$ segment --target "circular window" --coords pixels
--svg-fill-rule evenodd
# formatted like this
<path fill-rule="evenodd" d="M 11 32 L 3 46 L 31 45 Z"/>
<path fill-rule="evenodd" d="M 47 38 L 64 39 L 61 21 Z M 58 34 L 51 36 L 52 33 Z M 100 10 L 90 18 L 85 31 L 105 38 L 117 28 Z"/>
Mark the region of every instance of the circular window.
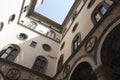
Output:
<path fill-rule="evenodd" d="M 9 24 L 14 21 L 15 17 L 15 14 L 14 14 L 10 16 L 8 21 L 8 25 Z"/>
<path fill-rule="evenodd" d="M 60 50 L 62 50 L 65 44 L 65 42 L 63 42 L 61 46 Z"/>
<path fill-rule="evenodd" d="M 88 5 L 87 7 L 88 9 L 92 7 L 92 6 L 95 2 L 95 0 L 91 0 Z"/>
<path fill-rule="evenodd" d="M 51 51 L 52 50 L 51 46 L 47 44 L 43 44 L 42 46 L 45 51 Z"/>
<path fill-rule="evenodd" d="M 2 22 L 0 22 L 0 31 L 3 29 L 4 23 Z"/>
<path fill-rule="evenodd" d="M 73 28 L 72 30 L 73 34 L 75 32 L 77 28 L 79 23 L 76 23 Z"/>
<path fill-rule="evenodd" d="M 21 33 L 17 35 L 17 38 L 20 40 L 25 40 L 29 37 L 24 33 Z"/>

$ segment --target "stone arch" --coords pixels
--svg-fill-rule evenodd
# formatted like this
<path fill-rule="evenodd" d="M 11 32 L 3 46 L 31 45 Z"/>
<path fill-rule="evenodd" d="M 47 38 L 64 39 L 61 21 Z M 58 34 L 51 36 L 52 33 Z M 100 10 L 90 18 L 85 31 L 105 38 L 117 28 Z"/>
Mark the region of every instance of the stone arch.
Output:
<path fill-rule="evenodd" d="M 84 57 L 83 59 L 83 57 L 79 59 L 73 66 L 70 73 L 69 78 L 68 80 L 72 80 L 71 77 L 77 67 L 82 63 L 84 63 L 88 65 L 88 63 L 90 67 L 91 66 L 90 68 L 92 73 L 97 67 L 95 64 L 94 60 L 89 57 Z M 74 78 L 74 80 L 75 80 L 75 79 Z"/>

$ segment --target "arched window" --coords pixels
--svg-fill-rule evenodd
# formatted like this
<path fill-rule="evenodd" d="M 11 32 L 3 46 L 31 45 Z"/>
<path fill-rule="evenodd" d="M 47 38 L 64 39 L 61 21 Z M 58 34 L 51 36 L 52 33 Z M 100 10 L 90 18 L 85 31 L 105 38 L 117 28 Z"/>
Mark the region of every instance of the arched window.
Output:
<path fill-rule="evenodd" d="M 56 35 L 56 33 L 55 32 L 51 30 L 52 31 L 47 32 L 47 34 L 46 35 L 51 38 L 54 39 L 55 39 Z"/>
<path fill-rule="evenodd" d="M 78 50 L 79 45 L 80 47 L 81 38 L 81 34 L 79 33 L 77 33 L 73 40 L 72 45 L 72 53 L 77 50 Z"/>
<path fill-rule="evenodd" d="M 64 55 L 61 55 L 58 61 L 57 70 L 57 72 L 59 72 L 63 64 L 63 61 Z"/>
<path fill-rule="evenodd" d="M 0 52 L 0 57 L 9 61 L 14 61 L 20 51 L 20 47 L 14 44 L 11 44 L 7 46 Z"/>
<path fill-rule="evenodd" d="M 38 56 L 35 61 L 32 68 L 34 70 L 41 73 L 45 73 L 47 66 L 48 62 L 46 58 L 42 56 Z"/>
<path fill-rule="evenodd" d="M 107 12 L 110 5 L 109 5 L 104 1 L 102 1 L 94 10 L 91 16 L 93 23 L 95 24 L 100 21 L 100 20 L 106 13 Z"/>

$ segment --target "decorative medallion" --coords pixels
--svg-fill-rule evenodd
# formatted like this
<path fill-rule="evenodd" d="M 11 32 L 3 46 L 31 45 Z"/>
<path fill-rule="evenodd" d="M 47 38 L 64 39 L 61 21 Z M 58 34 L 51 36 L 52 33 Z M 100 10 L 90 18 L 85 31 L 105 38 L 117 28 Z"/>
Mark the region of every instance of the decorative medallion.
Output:
<path fill-rule="evenodd" d="M 13 68 L 9 70 L 6 75 L 9 80 L 16 80 L 20 78 L 21 74 L 20 70 L 16 69 L 17 68 Z"/>
<path fill-rule="evenodd" d="M 88 53 L 90 53 L 93 49 L 94 48 L 97 41 L 97 37 L 95 36 L 93 37 L 91 37 L 87 42 L 85 45 L 85 51 Z"/>
<path fill-rule="evenodd" d="M 27 23 L 26 26 L 27 26 L 34 30 L 37 26 L 37 23 L 33 21 L 31 21 Z"/>

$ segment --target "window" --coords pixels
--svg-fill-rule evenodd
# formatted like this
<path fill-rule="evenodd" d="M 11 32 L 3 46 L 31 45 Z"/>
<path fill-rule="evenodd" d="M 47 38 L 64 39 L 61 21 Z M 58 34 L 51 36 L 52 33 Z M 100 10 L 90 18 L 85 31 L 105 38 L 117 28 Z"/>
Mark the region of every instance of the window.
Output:
<path fill-rule="evenodd" d="M 37 46 L 37 42 L 33 41 L 32 41 L 30 45 L 31 47 L 35 48 Z"/>
<path fill-rule="evenodd" d="M 1 51 L 0 53 L 0 57 L 9 61 L 14 61 L 20 51 L 20 49 L 17 45 L 11 44 L 13 45 L 10 45 L 6 48 Z"/>
<path fill-rule="evenodd" d="M 80 33 L 78 33 L 74 38 L 72 44 L 72 52 L 74 52 L 74 51 L 78 50 L 79 45 L 80 47 L 81 37 Z"/>
<path fill-rule="evenodd" d="M 27 34 L 23 33 L 19 33 L 17 36 L 18 39 L 21 40 L 26 40 L 28 38 Z"/>
<path fill-rule="evenodd" d="M 60 48 L 61 51 L 64 47 L 65 46 L 65 42 L 63 42 Z"/>
<path fill-rule="evenodd" d="M 73 34 L 75 32 L 77 28 L 79 23 L 76 23 L 73 28 L 72 31 Z"/>
<path fill-rule="evenodd" d="M 63 64 L 63 61 L 64 55 L 61 55 L 58 62 L 57 68 L 57 72 L 59 72 Z"/>
<path fill-rule="evenodd" d="M 103 5 L 100 9 L 101 14 L 104 15 L 107 11 L 107 10 Z"/>
<path fill-rule="evenodd" d="M 41 56 L 38 56 L 36 59 L 32 68 L 34 70 L 41 73 L 45 73 L 45 71 L 47 67 L 48 62 L 46 58 Z"/>
<path fill-rule="evenodd" d="M 104 2 L 104 1 L 100 3 L 94 10 L 91 17 L 94 24 L 95 24 L 100 21 L 101 18 L 105 15 L 108 10 L 109 6 L 106 2 Z"/>
<path fill-rule="evenodd" d="M 52 31 L 47 32 L 47 34 L 46 35 L 51 38 L 54 39 L 55 39 L 56 35 L 56 33 L 55 32 L 51 30 Z"/>
<path fill-rule="evenodd" d="M 78 14 L 78 12 L 76 11 L 73 16 L 72 18 L 73 22 L 76 18 Z"/>
<path fill-rule="evenodd" d="M 13 14 L 9 17 L 8 21 L 8 25 L 9 24 L 14 21 L 16 15 L 14 14 Z"/>
<path fill-rule="evenodd" d="M 51 46 L 48 44 L 43 44 L 42 47 L 45 51 L 49 51 L 48 52 L 52 50 Z"/>
<path fill-rule="evenodd" d="M 37 23 L 33 21 L 31 21 L 25 25 L 27 25 L 27 26 L 34 30 L 37 26 Z"/>
<path fill-rule="evenodd" d="M 98 13 L 96 13 L 94 17 L 95 17 L 96 22 L 98 22 L 101 18 L 102 16 Z"/>
<path fill-rule="evenodd" d="M 103 16 L 104 16 L 107 11 L 107 10 L 108 9 L 103 6 L 101 6 L 98 11 L 95 15 L 94 17 L 95 17 L 96 22 L 98 22 L 102 17 Z"/>

